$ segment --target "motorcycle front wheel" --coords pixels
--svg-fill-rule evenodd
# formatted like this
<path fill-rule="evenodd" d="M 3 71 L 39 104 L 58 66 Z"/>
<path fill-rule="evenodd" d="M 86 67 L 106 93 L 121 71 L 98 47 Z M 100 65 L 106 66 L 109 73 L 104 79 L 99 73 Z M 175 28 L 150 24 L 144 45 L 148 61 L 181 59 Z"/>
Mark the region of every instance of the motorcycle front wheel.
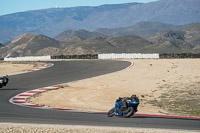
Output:
<path fill-rule="evenodd" d="M 107 114 L 108 117 L 110 117 L 114 116 L 114 108 L 113 108 L 109 110 Z"/>

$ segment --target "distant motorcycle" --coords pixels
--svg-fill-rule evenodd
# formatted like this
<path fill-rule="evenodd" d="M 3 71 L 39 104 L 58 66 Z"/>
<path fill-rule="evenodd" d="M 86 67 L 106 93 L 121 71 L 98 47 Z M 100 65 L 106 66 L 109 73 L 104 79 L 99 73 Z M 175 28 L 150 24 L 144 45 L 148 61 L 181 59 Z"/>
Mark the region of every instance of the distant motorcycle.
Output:
<path fill-rule="evenodd" d="M 136 95 L 132 95 L 131 97 L 122 97 L 124 98 L 119 97 L 116 101 L 115 103 L 115 107 L 114 107 L 108 111 L 108 112 L 107 116 L 110 117 L 115 116 L 119 116 L 127 118 L 132 116 L 132 114 L 133 116 L 136 111 L 137 113 L 137 108 L 139 104 L 139 99 L 140 98 L 136 97 Z"/>
<path fill-rule="evenodd" d="M 2 88 L 2 87 L 7 85 L 9 81 L 8 75 L 6 76 L 0 77 L 0 88 Z"/>

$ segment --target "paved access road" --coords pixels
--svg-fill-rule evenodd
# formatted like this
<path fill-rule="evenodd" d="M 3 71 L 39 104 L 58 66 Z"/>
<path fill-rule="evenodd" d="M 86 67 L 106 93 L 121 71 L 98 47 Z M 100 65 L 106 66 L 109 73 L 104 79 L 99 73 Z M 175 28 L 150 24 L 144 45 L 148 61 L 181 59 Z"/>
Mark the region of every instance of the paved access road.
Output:
<path fill-rule="evenodd" d="M 39 88 L 78 80 L 92 77 L 117 71 L 127 67 L 132 63 L 123 61 L 100 61 L 95 60 L 91 61 L 74 61 L 52 62 L 55 66 L 43 70 L 34 72 L 10 76 L 10 80 L 9 84 L 5 87 L 0 89 L 0 122 L 32 123 L 58 124 L 79 125 L 84 125 L 107 126 L 134 127 L 160 128 L 179 129 L 200 130 L 200 120 L 183 119 L 167 118 L 160 118 L 140 116 L 135 116 L 131 118 L 121 118 L 117 117 L 109 118 L 104 114 L 95 114 L 75 112 L 61 111 L 47 110 L 31 108 L 18 106 L 13 104 L 9 103 L 9 99 L 14 96 L 20 93 L 30 90 Z"/>

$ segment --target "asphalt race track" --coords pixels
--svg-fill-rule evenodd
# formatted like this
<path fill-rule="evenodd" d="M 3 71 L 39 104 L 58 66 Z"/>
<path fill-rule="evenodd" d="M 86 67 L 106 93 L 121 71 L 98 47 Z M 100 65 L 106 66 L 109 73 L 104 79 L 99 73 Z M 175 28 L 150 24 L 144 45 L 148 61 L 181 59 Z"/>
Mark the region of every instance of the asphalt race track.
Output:
<path fill-rule="evenodd" d="M 25 107 L 16 105 L 9 103 L 9 99 L 14 96 L 20 93 L 30 90 L 39 88 L 78 80 L 92 77 L 117 71 L 125 68 L 129 66 L 131 62 L 119 61 L 73 61 L 53 62 L 54 66 L 43 70 L 34 72 L 10 76 L 10 80 L 9 84 L 5 87 L 0 89 L 0 122 L 26 123 L 49 124 L 56 124 L 79 125 L 109 126 L 126 127 L 138 127 L 153 128 L 176 129 L 200 130 L 200 120 L 190 119 L 165 118 L 157 117 L 138 116 L 134 116 L 131 118 L 125 118 L 115 117 L 109 118 L 104 114 L 96 114 L 76 112 L 64 111 L 48 110 L 32 108 Z"/>

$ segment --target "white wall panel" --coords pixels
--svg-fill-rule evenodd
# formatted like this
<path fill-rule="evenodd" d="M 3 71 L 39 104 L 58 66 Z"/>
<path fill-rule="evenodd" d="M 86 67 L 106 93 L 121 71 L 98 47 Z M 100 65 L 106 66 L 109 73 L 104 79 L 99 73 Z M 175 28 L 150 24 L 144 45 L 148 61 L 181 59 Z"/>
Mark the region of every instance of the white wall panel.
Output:
<path fill-rule="evenodd" d="M 157 53 L 149 54 L 135 53 L 124 53 L 118 54 L 112 53 L 110 54 L 98 54 L 98 59 L 157 59 L 159 58 L 159 54 Z"/>
<path fill-rule="evenodd" d="M 25 57 L 14 57 L 4 58 L 4 61 L 29 61 L 42 60 L 50 60 L 51 58 L 51 56 L 27 56 Z"/>

